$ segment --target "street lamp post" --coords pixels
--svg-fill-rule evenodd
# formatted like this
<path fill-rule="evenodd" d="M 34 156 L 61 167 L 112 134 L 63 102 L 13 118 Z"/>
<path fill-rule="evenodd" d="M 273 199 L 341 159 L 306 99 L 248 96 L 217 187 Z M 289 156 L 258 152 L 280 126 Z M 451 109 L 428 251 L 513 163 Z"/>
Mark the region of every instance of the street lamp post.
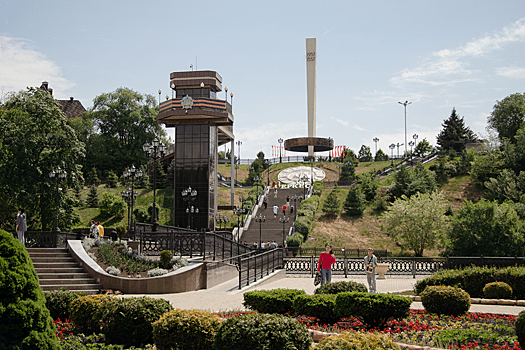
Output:
<path fill-rule="evenodd" d="M 226 223 L 229 222 L 229 218 L 223 215 L 219 214 L 218 217 L 217 221 L 219 224 L 219 230 L 223 229 L 222 228 L 222 223 L 223 225 L 223 222 L 226 227 Z"/>
<path fill-rule="evenodd" d="M 240 229 L 240 217 L 245 213 L 245 209 L 237 206 L 237 207 L 233 209 L 233 213 L 235 216 L 236 214 L 238 218 L 237 222 L 238 228 L 237 234 L 239 235 Z"/>
<path fill-rule="evenodd" d="M 181 191 L 181 195 L 183 199 L 183 201 L 187 203 L 186 213 L 188 214 L 188 229 L 192 228 L 191 227 L 190 222 L 190 214 L 191 214 L 196 211 L 195 210 L 193 205 L 191 205 L 195 200 L 197 196 L 197 192 L 198 193 L 196 189 L 192 189 L 190 185 L 188 188 L 184 189 Z M 197 214 L 198 212 L 198 208 L 196 212 Z"/>
<path fill-rule="evenodd" d="M 418 135 L 416 134 L 413 135 L 414 143 L 414 147 L 417 147 L 417 143 Z"/>
<path fill-rule="evenodd" d="M 283 216 L 279 218 L 279 223 L 280 221 L 283 225 L 283 241 L 282 245 L 284 249 L 285 246 L 285 224 L 289 222 L 289 218 L 285 216 Z"/>
<path fill-rule="evenodd" d="M 255 216 L 256 223 L 257 222 L 258 222 L 260 226 L 259 248 L 261 248 L 262 244 L 262 222 L 265 222 L 265 216 L 262 216 L 262 214 L 259 214 L 259 216 Z"/>
<path fill-rule="evenodd" d="M 133 203 L 135 200 L 137 196 L 137 192 L 132 190 L 131 188 L 126 189 L 128 190 L 123 190 L 121 193 L 122 198 L 124 199 L 127 204 L 128 208 L 128 232 L 132 231 L 131 230 L 131 227 L 133 227 Z M 131 220 L 130 217 L 130 209 L 131 211 Z"/>
<path fill-rule="evenodd" d="M 267 171 L 267 185 L 269 188 L 270 184 L 269 178 L 270 168 L 270 160 L 268 159 L 266 159 L 266 163 L 268 168 L 267 169 L 268 173 Z"/>
<path fill-rule="evenodd" d="M 154 163 L 153 176 L 153 188 L 154 192 L 153 197 L 153 206 L 151 222 L 153 227 L 152 226 L 152 231 L 156 231 L 158 225 L 157 220 L 156 197 L 156 180 L 157 164 L 157 160 L 163 157 L 165 152 L 165 147 L 162 142 L 159 141 L 157 137 L 155 137 L 150 146 L 147 142 L 143 146 L 143 150 L 147 158 L 151 159 Z"/>
<path fill-rule="evenodd" d="M 254 179 L 256 185 L 257 191 L 257 198 L 259 198 L 259 188 L 260 184 L 259 183 L 261 180 L 260 176 L 256 176 Z"/>
<path fill-rule="evenodd" d="M 404 142 L 405 148 L 405 153 L 407 153 L 407 131 L 406 114 L 406 109 L 407 105 L 411 104 L 413 102 L 409 102 L 408 100 L 404 102 L 397 102 L 400 104 L 404 106 L 404 113 L 405 131 L 405 144 Z"/>
<path fill-rule="evenodd" d="M 393 162 L 394 157 L 393 159 L 393 151 L 396 146 L 393 142 L 392 144 L 389 145 L 389 147 L 391 150 L 391 165 L 393 168 L 394 163 Z"/>
<path fill-rule="evenodd" d="M 123 174 L 124 179 L 131 182 L 131 189 L 128 189 L 127 193 L 131 193 L 132 195 L 127 196 L 125 199 L 128 205 L 128 209 L 130 209 L 131 215 L 128 214 L 128 232 L 130 232 L 134 226 L 133 210 L 134 204 L 137 194 L 134 190 L 134 182 L 143 176 L 142 170 L 135 168 L 133 164 L 130 168 L 125 170 Z M 123 195 L 125 191 L 122 191 Z M 129 205 L 131 205 L 131 208 L 129 208 Z"/>
<path fill-rule="evenodd" d="M 414 145 L 415 144 L 414 141 L 410 141 L 409 144 L 409 145 L 411 148 L 411 155 L 410 153 L 411 157 L 410 158 L 411 164 L 413 164 L 412 160 L 413 152 L 413 148 L 412 148 Z"/>
<path fill-rule="evenodd" d="M 375 137 L 373 140 L 374 143 L 375 141 L 375 154 L 377 157 L 377 143 L 379 142 L 379 138 Z"/>
<path fill-rule="evenodd" d="M 399 159 L 399 147 L 405 145 L 403 144 L 397 143 L 396 147 L 397 145 L 397 159 Z"/>
<path fill-rule="evenodd" d="M 241 203 L 242 214 L 242 218 L 241 219 L 243 223 L 242 225 L 244 228 L 244 218 L 243 216 L 245 212 L 244 203 L 247 199 L 245 196 L 239 196 L 239 200 Z"/>
<path fill-rule="evenodd" d="M 192 229 L 190 228 L 194 226 L 193 225 L 194 213 L 197 214 L 199 213 L 199 209 L 194 207 L 193 205 L 190 207 L 186 208 L 186 212 L 188 215 L 188 229 Z M 190 218 L 191 220 L 191 226 L 190 223 Z"/>
<path fill-rule="evenodd" d="M 303 184 L 303 198 L 306 198 L 306 183 L 308 179 L 308 177 L 304 174 L 302 174 L 300 178 L 300 182 L 304 183 Z"/>
<path fill-rule="evenodd" d="M 236 143 L 238 147 L 238 164 L 240 164 L 241 157 L 241 153 L 240 148 L 241 150 L 242 141 L 238 140 Z"/>
<path fill-rule="evenodd" d="M 280 145 L 279 151 L 280 150 L 279 154 L 280 158 L 280 163 L 282 163 L 282 146 L 281 146 L 283 142 L 283 139 L 281 138 L 279 138 L 278 141 Z"/>
<path fill-rule="evenodd" d="M 52 182 L 56 184 L 55 208 L 55 218 L 53 231 L 61 231 L 58 227 L 58 218 L 59 196 L 58 198 L 59 190 L 59 184 L 65 181 L 67 174 L 67 172 L 59 167 L 56 167 L 58 168 L 52 170 L 49 174 L 49 178 L 50 178 Z"/>

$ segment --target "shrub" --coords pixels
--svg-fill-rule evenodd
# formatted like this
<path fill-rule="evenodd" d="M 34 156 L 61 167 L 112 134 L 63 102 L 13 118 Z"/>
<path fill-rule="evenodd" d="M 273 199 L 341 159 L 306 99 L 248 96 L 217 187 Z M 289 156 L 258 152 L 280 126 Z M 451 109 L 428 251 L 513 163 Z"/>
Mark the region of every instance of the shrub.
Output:
<path fill-rule="evenodd" d="M 215 331 L 220 325 L 220 318 L 213 314 L 205 311 L 197 310 L 184 310 L 176 309 L 166 313 L 153 323 L 153 339 L 158 349 L 163 350 L 177 349 L 182 350 L 190 350 L 211 349 L 213 344 L 213 339 Z"/>
<path fill-rule="evenodd" d="M 173 257 L 173 255 L 170 250 L 165 250 L 160 253 L 160 266 L 163 268 L 168 269 L 170 268 L 170 264 Z"/>
<path fill-rule="evenodd" d="M 79 332 L 88 333 L 99 333 L 101 330 L 102 322 L 101 322 L 103 313 L 110 304 L 116 302 L 117 298 L 105 295 L 87 295 L 73 300 L 70 304 L 70 314 L 71 320 L 76 326 Z"/>
<path fill-rule="evenodd" d="M 452 315 L 456 316 L 464 314 L 470 309 L 470 295 L 460 288 L 448 286 L 428 286 L 421 294 L 421 300 L 424 307 L 429 313 L 433 313 L 447 315 Z"/>
<path fill-rule="evenodd" d="M 336 312 L 339 317 L 358 317 L 362 319 L 364 323 L 371 327 L 382 326 L 389 320 L 393 318 L 403 318 L 408 314 L 412 301 L 406 297 L 384 294 L 374 294 L 359 292 L 343 292 L 336 295 Z"/>
<path fill-rule="evenodd" d="M 215 334 L 213 349 L 218 350 L 242 349 L 259 350 L 309 350 L 312 342 L 311 337 L 308 332 L 305 325 L 293 318 L 280 315 L 248 314 L 230 318 L 223 322 Z"/>
<path fill-rule="evenodd" d="M 295 313 L 299 315 L 310 316 L 318 318 L 322 323 L 334 323 L 336 317 L 334 312 L 336 295 L 332 294 L 325 294 L 309 295 L 303 294 L 305 295 L 298 295 L 293 302 L 293 308 Z"/>
<path fill-rule="evenodd" d="M 291 289 L 275 289 L 271 290 L 264 290 L 252 291 L 244 293 L 244 300 L 243 305 L 248 308 L 263 313 L 273 313 L 284 314 L 293 311 L 293 300 L 299 295 L 306 294 L 303 290 Z"/>
<path fill-rule="evenodd" d="M 333 282 L 335 283 L 330 282 L 323 285 L 315 290 L 313 294 L 337 294 L 341 292 L 349 292 L 353 291 L 362 292 L 367 292 L 368 290 L 364 284 L 352 281 L 342 281 L 338 282 Z"/>
<path fill-rule="evenodd" d="M 292 236 L 288 236 L 286 240 L 286 243 L 287 247 L 300 247 L 303 242 L 303 237 L 302 235 L 298 233 L 294 233 Z"/>
<path fill-rule="evenodd" d="M 147 297 L 141 297 L 139 298 L 130 298 L 116 299 L 119 301 L 110 304 L 103 317 L 103 332 L 106 336 L 107 341 L 110 343 L 122 344 L 126 346 L 138 346 L 152 342 L 152 323 L 159 319 L 166 312 L 173 310 L 173 308 L 168 301 L 161 299 L 155 299 Z"/>
<path fill-rule="evenodd" d="M 168 273 L 169 271 L 165 269 L 159 268 L 154 268 L 154 269 L 147 271 L 148 278 L 149 277 L 155 277 L 164 275 Z"/>
<path fill-rule="evenodd" d="M 518 338 L 518 342 L 519 342 L 521 348 L 525 348 L 525 311 L 521 311 L 517 318 L 516 317 L 515 327 L 515 331 Z"/>
<path fill-rule="evenodd" d="M 113 266 L 109 266 L 106 268 L 106 272 L 111 275 L 117 276 L 120 275 L 121 271 L 117 268 Z"/>
<path fill-rule="evenodd" d="M 312 222 L 310 217 L 303 216 L 299 216 L 295 221 L 294 223 L 295 231 L 299 233 L 303 236 L 303 241 L 307 239 L 311 226 Z"/>
<path fill-rule="evenodd" d="M 118 197 L 114 195 L 109 192 L 105 192 L 103 195 L 103 199 L 99 202 L 99 208 L 101 217 L 123 217 L 125 210 L 126 204 L 123 199 Z"/>
<path fill-rule="evenodd" d="M 121 239 L 126 236 L 127 232 L 125 227 L 122 225 L 118 225 L 117 227 L 116 225 L 116 230 L 117 236 Z"/>
<path fill-rule="evenodd" d="M 351 331 L 346 331 L 337 336 L 332 336 L 325 338 L 316 346 L 315 350 L 336 350 L 359 349 L 390 350 L 397 350 L 401 348 L 389 337 L 381 334 L 366 333 Z"/>
<path fill-rule="evenodd" d="M 0 345 L 1 349 L 43 349 L 48 350 L 60 349 L 53 321 L 46 306 L 43 292 L 39 285 L 38 279 L 29 255 L 23 245 L 8 232 L 0 230 Z"/>
<path fill-rule="evenodd" d="M 484 296 L 488 299 L 510 299 L 512 296 L 512 289 L 507 283 L 503 282 L 494 282 L 490 283 L 487 283 L 483 289 Z"/>
<path fill-rule="evenodd" d="M 525 284 L 522 282 L 525 278 L 525 267 L 518 267 L 513 267 L 498 268 L 494 267 L 469 267 L 459 270 L 442 270 L 435 273 L 429 277 L 416 283 L 415 290 L 418 295 L 429 285 L 439 285 L 458 286 L 466 291 L 472 298 L 480 298 L 484 297 L 483 290 L 484 286 L 488 283 L 496 281 L 506 282 L 512 288 L 514 297 L 512 298 L 521 299 L 525 299 Z"/>
<path fill-rule="evenodd" d="M 81 292 L 75 292 L 63 289 L 58 291 L 49 291 L 44 293 L 46 301 L 46 305 L 50 312 L 51 317 L 55 320 L 59 319 L 64 320 L 70 318 L 69 309 L 71 302 L 75 300 L 80 297 L 87 295 Z"/>

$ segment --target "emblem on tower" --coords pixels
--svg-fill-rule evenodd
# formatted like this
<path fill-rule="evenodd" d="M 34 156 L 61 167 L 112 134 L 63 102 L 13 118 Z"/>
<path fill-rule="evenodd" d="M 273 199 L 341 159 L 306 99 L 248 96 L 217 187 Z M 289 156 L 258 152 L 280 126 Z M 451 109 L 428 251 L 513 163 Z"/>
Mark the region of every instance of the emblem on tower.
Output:
<path fill-rule="evenodd" d="M 181 105 L 183 109 L 191 109 L 193 106 L 193 98 L 188 95 L 187 95 L 181 99 Z"/>

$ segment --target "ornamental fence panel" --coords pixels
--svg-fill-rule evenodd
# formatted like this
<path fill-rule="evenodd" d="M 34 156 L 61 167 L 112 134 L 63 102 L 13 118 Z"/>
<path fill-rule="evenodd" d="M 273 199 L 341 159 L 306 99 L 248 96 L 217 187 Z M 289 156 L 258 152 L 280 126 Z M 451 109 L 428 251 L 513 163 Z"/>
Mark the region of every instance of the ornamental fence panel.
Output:
<path fill-rule="evenodd" d="M 254 251 L 237 257 L 237 268 L 239 272 L 239 289 L 263 278 L 278 269 L 282 269 L 284 262 L 284 251 L 281 247 L 264 251 Z"/>

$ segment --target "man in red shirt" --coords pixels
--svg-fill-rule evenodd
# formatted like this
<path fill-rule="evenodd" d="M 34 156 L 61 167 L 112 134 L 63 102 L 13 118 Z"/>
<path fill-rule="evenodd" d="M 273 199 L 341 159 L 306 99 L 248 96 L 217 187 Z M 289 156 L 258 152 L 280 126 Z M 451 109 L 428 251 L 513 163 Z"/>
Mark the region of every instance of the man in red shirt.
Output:
<path fill-rule="evenodd" d="M 283 211 L 283 216 L 285 216 L 286 215 L 287 205 L 283 205 L 282 209 Z"/>
<path fill-rule="evenodd" d="M 325 248 L 325 252 L 322 252 L 319 259 L 317 271 L 321 271 L 321 286 L 327 283 L 331 282 L 332 272 L 332 266 L 336 261 L 335 255 L 333 253 L 331 244 L 326 244 Z"/>

